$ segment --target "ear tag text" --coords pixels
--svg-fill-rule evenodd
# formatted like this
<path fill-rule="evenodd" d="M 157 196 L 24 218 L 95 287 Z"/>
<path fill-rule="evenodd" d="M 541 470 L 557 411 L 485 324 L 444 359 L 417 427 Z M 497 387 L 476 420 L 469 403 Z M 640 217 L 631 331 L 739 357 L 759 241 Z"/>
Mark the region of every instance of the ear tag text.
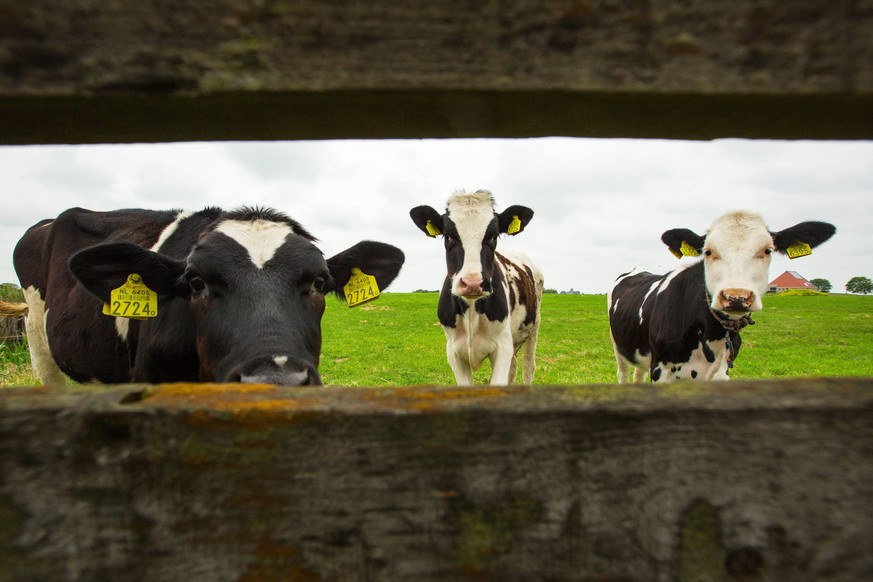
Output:
<path fill-rule="evenodd" d="M 520 220 L 517 215 L 513 215 L 513 218 L 507 228 L 507 234 L 513 235 L 521 231 L 522 225 Z"/>
<path fill-rule="evenodd" d="M 433 224 L 430 220 L 427 220 L 425 228 L 429 237 L 435 237 L 443 233 L 435 226 Z"/>
<path fill-rule="evenodd" d="M 682 255 L 691 257 L 695 256 L 699 256 L 699 253 L 696 248 L 695 248 L 685 241 L 683 241 L 680 250 Z"/>
<path fill-rule="evenodd" d="M 350 280 L 343 288 L 347 303 L 350 308 L 378 298 L 380 293 L 375 277 L 364 273 L 357 268 L 352 268 Z"/>
<path fill-rule="evenodd" d="M 117 317 L 125 317 L 133 319 L 143 319 L 156 317 L 158 313 L 158 294 L 146 286 L 138 274 L 134 273 L 129 275 L 125 283 L 110 292 L 110 303 L 104 303 L 102 313 L 106 315 Z"/>
<path fill-rule="evenodd" d="M 812 254 L 812 250 L 809 244 L 805 243 L 798 243 L 787 248 L 786 252 L 789 258 L 793 259 Z"/>

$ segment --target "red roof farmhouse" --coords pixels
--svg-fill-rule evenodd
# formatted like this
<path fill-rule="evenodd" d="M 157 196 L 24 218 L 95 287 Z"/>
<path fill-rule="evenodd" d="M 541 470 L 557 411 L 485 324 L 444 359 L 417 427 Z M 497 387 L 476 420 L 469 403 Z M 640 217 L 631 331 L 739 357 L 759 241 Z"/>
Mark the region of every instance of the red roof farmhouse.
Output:
<path fill-rule="evenodd" d="M 769 283 L 769 291 L 775 293 L 796 289 L 805 289 L 818 291 L 818 288 L 807 280 L 801 275 L 795 271 L 786 271 Z"/>

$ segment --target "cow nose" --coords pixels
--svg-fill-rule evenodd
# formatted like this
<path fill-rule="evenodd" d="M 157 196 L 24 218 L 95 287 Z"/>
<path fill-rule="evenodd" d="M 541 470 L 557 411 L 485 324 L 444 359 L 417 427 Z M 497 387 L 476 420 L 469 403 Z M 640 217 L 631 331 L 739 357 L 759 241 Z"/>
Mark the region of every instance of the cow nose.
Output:
<path fill-rule="evenodd" d="M 755 301 L 755 294 L 752 290 L 736 288 L 723 289 L 719 294 L 718 299 L 721 311 L 732 312 L 742 311 L 745 312 L 750 311 Z"/>
<path fill-rule="evenodd" d="M 284 373 L 277 371 L 270 371 L 263 373 L 256 373 L 251 375 L 243 374 L 239 378 L 240 383 L 249 384 L 273 384 L 287 386 L 300 386 L 309 384 L 309 374 L 306 370 L 294 372 Z"/>
<path fill-rule="evenodd" d="M 287 357 L 276 357 L 247 366 L 242 372 L 232 374 L 229 381 L 251 384 L 272 384 L 286 386 L 303 386 L 308 385 L 319 386 L 323 384 L 316 369 L 311 365 L 298 361 L 293 364 L 287 363 Z"/>
<path fill-rule="evenodd" d="M 483 279 L 481 275 L 469 275 L 460 278 L 459 285 L 459 290 L 462 295 L 481 295 L 483 291 L 482 289 Z"/>

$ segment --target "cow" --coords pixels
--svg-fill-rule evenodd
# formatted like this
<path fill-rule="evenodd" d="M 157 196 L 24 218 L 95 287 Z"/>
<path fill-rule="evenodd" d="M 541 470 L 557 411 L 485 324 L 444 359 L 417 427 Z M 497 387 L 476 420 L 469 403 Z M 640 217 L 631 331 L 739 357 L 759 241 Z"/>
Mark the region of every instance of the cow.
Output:
<path fill-rule="evenodd" d="M 817 221 L 803 222 L 778 232 L 771 233 L 760 214 L 747 211 L 731 211 L 717 218 L 703 237 L 685 228 L 666 231 L 661 238 L 674 255 L 699 257 L 662 276 L 635 269 L 618 277 L 607 298 L 610 332 L 617 364 L 618 383 L 628 383 L 630 366 L 634 368 L 634 382 L 642 382 L 647 372 L 652 382 L 665 382 L 682 379 L 711 380 L 727 380 L 741 344 L 740 330 L 753 322 L 751 314 L 762 309 L 762 296 L 768 289 L 768 271 L 773 251 L 798 256 L 811 253 L 811 249 L 828 240 L 837 231 L 832 224 Z"/>
<path fill-rule="evenodd" d="M 448 360 L 459 385 L 473 385 L 473 374 L 488 357 L 492 365 L 491 385 L 504 385 L 514 383 L 517 371 L 517 352 L 524 346 L 522 375 L 524 384 L 532 384 L 535 372 L 535 357 L 544 280 L 541 272 L 524 254 L 511 252 L 498 253 L 496 249 L 498 236 L 502 234 L 516 235 L 523 231 L 533 216 L 531 208 L 517 205 L 509 207 L 499 214 L 495 212 L 495 201 L 490 191 L 480 190 L 473 193 L 458 190 L 452 194 L 442 215 L 428 205 L 414 207 L 409 213 L 413 221 L 428 237 L 443 236 L 445 247 L 447 272 L 438 301 L 437 316 L 446 336 Z"/>
<path fill-rule="evenodd" d="M 15 247 L 12 259 L 28 306 L 26 326 L 34 371 L 44 384 L 65 384 L 67 377 L 75 381 L 109 383 L 182 381 L 264 383 L 294 386 L 322 384 L 318 371 L 321 342 L 320 323 L 327 293 L 341 296 L 354 268 L 374 277 L 379 288 L 386 288 L 399 272 L 405 258 L 401 250 L 383 243 L 365 240 L 326 260 L 315 244 L 316 239 L 296 221 L 274 208 L 244 207 L 232 210 L 211 207 L 198 211 L 128 209 L 103 212 L 74 208 L 30 227 Z M 102 310 L 111 303 L 114 291 L 133 281 L 130 293 L 152 293 L 156 309 L 142 311 L 143 319 L 107 316 Z"/>

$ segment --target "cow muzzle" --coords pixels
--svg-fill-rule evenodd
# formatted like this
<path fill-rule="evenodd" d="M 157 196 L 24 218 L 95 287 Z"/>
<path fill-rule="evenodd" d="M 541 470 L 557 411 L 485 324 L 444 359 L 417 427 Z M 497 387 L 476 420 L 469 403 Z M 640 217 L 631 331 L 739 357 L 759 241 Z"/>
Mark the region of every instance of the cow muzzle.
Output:
<path fill-rule="evenodd" d="M 480 274 L 463 276 L 459 278 L 455 287 L 455 295 L 470 299 L 477 299 L 490 294 L 490 287 Z"/>
<path fill-rule="evenodd" d="M 748 289 L 736 288 L 724 288 L 716 296 L 712 305 L 713 309 L 730 314 L 743 313 L 747 313 L 751 311 L 756 311 L 760 309 L 757 305 L 757 297 L 754 291 Z"/>
<path fill-rule="evenodd" d="M 317 370 L 312 366 L 303 362 L 297 361 L 292 362 L 282 357 L 275 357 L 252 362 L 231 372 L 228 382 L 237 382 L 247 384 L 272 384 L 286 386 L 304 386 L 308 385 L 321 386 L 322 382 Z"/>

